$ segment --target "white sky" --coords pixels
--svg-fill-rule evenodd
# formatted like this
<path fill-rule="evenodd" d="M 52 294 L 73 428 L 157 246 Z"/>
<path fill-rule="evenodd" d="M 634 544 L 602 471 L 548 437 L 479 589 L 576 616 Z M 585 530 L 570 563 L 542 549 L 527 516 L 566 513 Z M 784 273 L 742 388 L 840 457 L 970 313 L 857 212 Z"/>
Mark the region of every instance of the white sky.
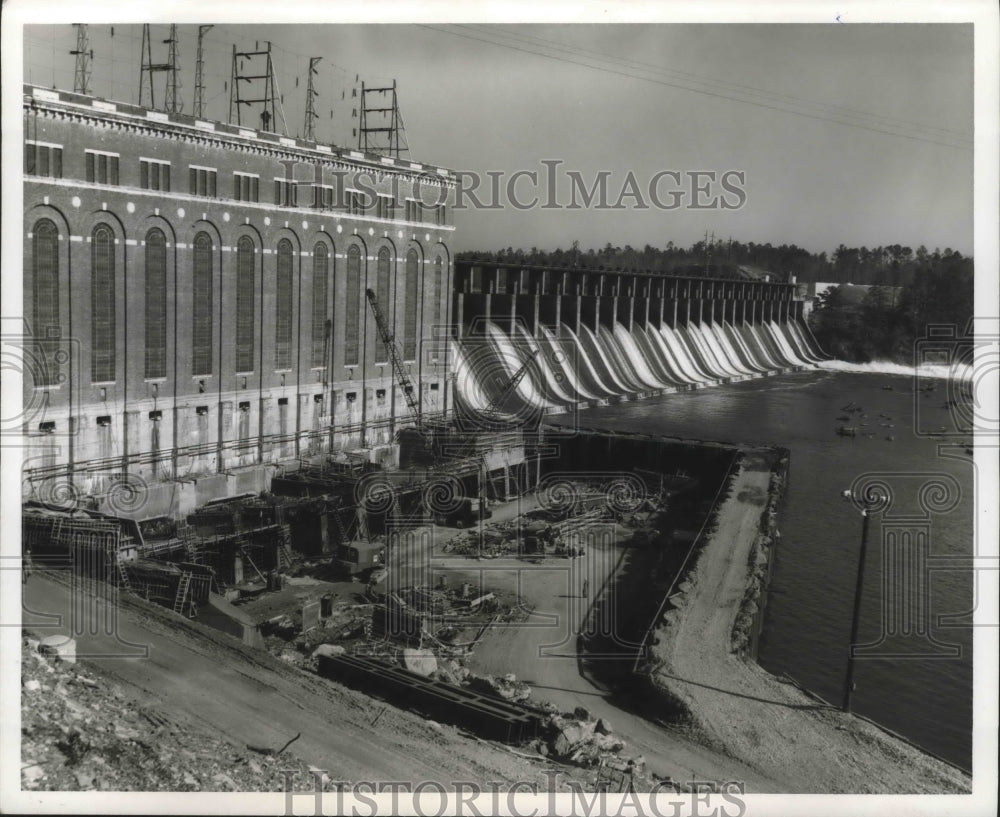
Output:
<path fill-rule="evenodd" d="M 396 78 L 411 158 L 463 171 L 543 171 L 541 159 L 560 160 L 590 183 L 599 171 L 608 171 L 609 198 L 615 201 L 631 170 L 643 190 L 657 171 L 743 171 L 747 203 L 738 210 L 519 210 L 515 208 L 457 213 L 457 248 L 568 247 L 575 238 L 583 246 L 689 244 L 714 231 L 717 238 L 792 244 L 830 253 L 836 246 L 923 245 L 972 253 L 973 30 L 971 25 L 587 24 L 531 25 L 244 25 L 222 21 L 206 36 L 206 116 L 226 120 L 232 44 L 244 50 L 270 39 L 290 135 L 302 132 L 307 58 L 320 55 L 317 137 L 353 147 L 351 108 L 356 75 L 370 84 Z M 95 54 L 91 91 L 101 97 L 138 102 L 140 24 L 90 24 L 90 45 Z M 25 29 L 24 81 L 72 89 L 76 29 L 63 24 Z M 180 26 L 179 59 L 185 112 L 192 111 L 196 25 Z M 153 26 L 153 62 L 166 61 L 167 25 Z M 530 200 L 530 183 L 523 179 L 516 192 Z M 163 75 L 156 79 L 157 101 L 163 98 Z M 672 184 L 668 177 L 659 186 L 663 200 Z M 196 22 L 190 12 L 173 18 Z"/>

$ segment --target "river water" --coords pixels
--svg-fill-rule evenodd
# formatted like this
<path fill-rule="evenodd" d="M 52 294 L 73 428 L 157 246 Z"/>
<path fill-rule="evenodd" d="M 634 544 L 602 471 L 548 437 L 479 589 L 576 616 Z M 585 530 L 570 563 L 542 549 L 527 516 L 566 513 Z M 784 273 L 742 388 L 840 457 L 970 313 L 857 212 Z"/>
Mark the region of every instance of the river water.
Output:
<path fill-rule="evenodd" d="M 813 370 L 593 409 L 551 418 L 556 423 L 710 440 L 783 445 L 791 450 L 789 486 L 779 520 L 780 533 L 758 661 L 771 673 L 785 673 L 835 705 L 842 700 L 863 517 L 841 494 L 864 474 L 876 475 L 893 490 L 893 506 L 871 518 L 859 644 L 877 644 L 856 660 L 853 709 L 964 769 L 971 769 L 972 688 L 972 640 L 968 614 L 974 605 L 971 572 L 961 559 L 973 554 L 974 468 L 960 437 L 918 437 L 913 430 L 951 426 L 943 380 L 935 392 L 914 391 L 913 377 Z M 883 543 L 924 532 L 930 545 L 926 560 L 896 561 L 892 570 L 883 571 L 883 554 L 897 552 Z M 843 407 L 852 403 L 864 408 L 848 415 L 860 435 L 846 438 L 835 433 Z M 919 489 L 930 481 L 945 485 L 945 494 L 925 494 L 921 505 Z M 914 604 L 899 603 L 898 591 L 913 590 Z"/>

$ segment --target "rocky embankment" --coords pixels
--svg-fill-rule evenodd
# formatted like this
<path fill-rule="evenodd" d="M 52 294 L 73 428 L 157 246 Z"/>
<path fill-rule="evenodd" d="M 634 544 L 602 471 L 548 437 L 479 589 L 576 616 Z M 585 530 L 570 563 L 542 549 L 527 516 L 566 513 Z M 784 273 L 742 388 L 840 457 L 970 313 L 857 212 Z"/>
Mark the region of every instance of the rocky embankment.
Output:
<path fill-rule="evenodd" d="M 746 591 L 735 621 L 731 636 L 731 646 L 733 651 L 743 656 L 754 658 L 754 634 L 763 613 L 764 599 L 774 548 L 780 539 L 780 533 L 777 528 L 778 507 L 783 497 L 786 486 L 789 456 L 786 450 L 779 458 L 772 469 L 764 508 L 759 517 L 758 530 L 751 547 L 748 563 L 749 573 Z"/>
<path fill-rule="evenodd" d="M 22 638 L 21 789 L 43 791 L 253 791 L 282 792 L 285 785 L 284 770 L 294 770 L 295 788 L 309 788 L 313 783 L 307 767 L 289 753 L 275 754 L 276 747 L 260 747 L 259 751 L 236 746 L 196 723 L 185 721 L 150 704 L 139 702 L 120 683 L 99 673 L 99 669 L 41 654 L 36 639 L 27 634 Z"/>

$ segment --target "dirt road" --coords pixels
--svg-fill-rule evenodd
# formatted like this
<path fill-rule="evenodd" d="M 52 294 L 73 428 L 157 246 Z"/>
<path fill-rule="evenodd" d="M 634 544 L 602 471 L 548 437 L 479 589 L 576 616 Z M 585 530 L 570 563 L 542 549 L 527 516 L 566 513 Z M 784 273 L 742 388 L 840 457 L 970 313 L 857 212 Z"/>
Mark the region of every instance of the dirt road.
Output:
<path fill-rule="evenodd" d="M 893 738 L 874 725 L 814 700 L 790 683 L 785 683 L 730 651 L 730 636 L 749 575 L 748 559 L 768 489 L 769 471 L 744 468 L 736 479 L 729 497 L 721 504 L 716 531 L 701 549 L 681 607 L 668 613 L 669 625 L 657 629 L 658 643 L 653 652 L 661 662 L 657 680 L 686 703 L 706 740 L 727 754 L 745 759 L 753 769 L 779 785 L 767 791 L 803 792 L 908 793 L 953 792 L 967 790 L 971 783 L 966 775 Z"/>
<path fill-rule="evenodd" d="M 642 703 L 631 700 L 627 709 L 618 703 L 612 691 L 597 685 L 581 673 L 577 655 L 577 633 L 604 580 L 613 578 L 613 572 L 621 571 L 629 554 L 620 547 L 610 546 L 604 554 L 592 549 L 582 560 L 553 559 L 538 567 L 490 565 L 484 572 L 483 586 L 518 591 L 535 608 L 528 620 L 507 626 L 494 626 L 479 643 L 467 666 L 477 673 L 499 675 L 512 673 L 533 688 L 532 699 L 551 702 L 567 713 L 582 705 L 596 718 L 603 718 L 611 724 L 617 736 L 626 741 L 625 754 L 645 756 L 648 770 L 681 781 L 743 781 L 749 791 L 777 791 L 777 783 L 746 764 L 692 741 L 675 729 L 668 729 L 642 716 Z M 590 574 L 592 593 L 586 599 L 580 595 L 583 575 Z M 607 567 L 610 572 L 602 577 L 595 568 Z M 655 700 L 648 705 L 650 713 L 658 711 Z"/>
<path fill-rule="evenodd" d="M 139 691 L 149 702 L 214 728 L 234 743 L 277 748 L 298 732 L 302 735 L 290 750 L 304 762 L 328 771 L 333 780 L 437 781 L 443 784 L 474 778 L 512 781 L 526 778 L 526 763 L 501 749 L 464 738 L 452 726 L 433 727 L 417 715 L 399 710 L 290 666 L 262 652 L 251 650 L 222 634 L 137 600 L 124 599 L 116 627 L 108 627 L 110 603 L 83 591 L 72 606 L 69 586 L 36 572 L 26 586 L 24 626 L 40 636 L 76 631 L 78 653 L 89 665 L 95 665 Z M 136 647 L 123 646 L 121 642 L 149 647 L 145 658 Z M 50 621 L 53 614 L 62 618 L 57 624 Z M 106 657 L 129 652 L 132 657 Z M 378 716 L 378 729 L 370 727 Z"/>

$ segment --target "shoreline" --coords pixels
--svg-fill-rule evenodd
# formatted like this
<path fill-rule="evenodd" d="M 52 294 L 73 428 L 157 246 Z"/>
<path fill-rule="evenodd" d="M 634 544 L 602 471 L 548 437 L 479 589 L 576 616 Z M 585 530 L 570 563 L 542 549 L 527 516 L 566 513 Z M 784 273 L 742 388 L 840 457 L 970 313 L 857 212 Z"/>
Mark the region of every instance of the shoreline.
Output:
<path fill-rule="evenodd" d="M 698 548 L 691 565 L 668 609 L 656 618 L 646 678 L 663 703 L 675 710 L 694 733 L 723 753 L 752 766 L 768 778 L 782 781 L 782 791 L 810 793 L 971 793 L 972 776 L 870 720 L 842 712 L 792 680 L 774 677 L 746 655 L 748 637 L 763 606 L 755 601 L 766 588 L 762 565 L 773 557 L 774 510 L 786 483 L 752 452 L 746 452 L 728 489 L 711 513 L 716 523 Z"/>

